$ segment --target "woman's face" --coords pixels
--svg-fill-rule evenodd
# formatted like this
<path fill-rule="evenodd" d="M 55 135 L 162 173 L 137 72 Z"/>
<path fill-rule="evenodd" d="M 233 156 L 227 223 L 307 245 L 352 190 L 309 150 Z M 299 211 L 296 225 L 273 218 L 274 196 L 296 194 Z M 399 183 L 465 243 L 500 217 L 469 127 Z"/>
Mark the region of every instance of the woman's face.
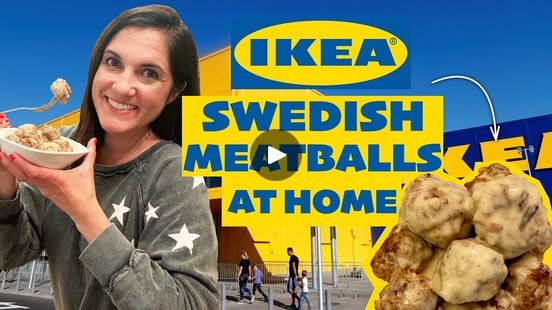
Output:
<path fill-rule="evenodd" d="M 118 32 L 106 47 L 100 64 L 94 78 L 92 88 L 92 97 L 102 128 L 108 133 L 114 134 L 146 132 L 151 122 L 157 118 L 168 102 L 172 101 L 172 97 L 173 81 L 169 64 L 167 34 L 161 30 L 150 28 L 126 27 Z"/>

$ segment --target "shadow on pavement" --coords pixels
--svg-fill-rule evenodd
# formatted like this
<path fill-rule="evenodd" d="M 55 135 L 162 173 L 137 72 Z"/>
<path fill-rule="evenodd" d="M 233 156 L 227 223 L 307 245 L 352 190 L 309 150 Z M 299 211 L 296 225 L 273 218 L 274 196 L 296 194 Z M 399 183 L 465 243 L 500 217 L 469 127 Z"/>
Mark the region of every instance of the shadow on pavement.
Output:
<path fill-rule="evenodd" d="M 295 308 L 290 308 L 288 305 L 277 300 L 274 300 L 273 306 L 276 308 L 287 309 L 297 309 Z M 227 295 L 225 300 L 237 303 L 239 302 L 239 297 L 235 296 L 229 296 Z M 255 298 L 255 303 L 259 303 L 268 304 L 268 301 L 264 301 L 264 299 L 258 298 L 256 300 Z M 244 303 L 248 304 L 251 303 L 249 299 L 245 298 L 244 299 Z"/>

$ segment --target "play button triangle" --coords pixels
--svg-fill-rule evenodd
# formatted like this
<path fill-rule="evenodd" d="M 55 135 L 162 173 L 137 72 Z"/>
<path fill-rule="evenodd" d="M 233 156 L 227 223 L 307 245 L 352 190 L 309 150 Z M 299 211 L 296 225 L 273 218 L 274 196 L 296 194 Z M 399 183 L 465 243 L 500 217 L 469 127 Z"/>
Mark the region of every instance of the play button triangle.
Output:
<path fill-rule="evenodd" d="M 287 154 L 277 149 L 270 146 L 268 146 L 268 164 L 271 164 L 287 156 Z"/>

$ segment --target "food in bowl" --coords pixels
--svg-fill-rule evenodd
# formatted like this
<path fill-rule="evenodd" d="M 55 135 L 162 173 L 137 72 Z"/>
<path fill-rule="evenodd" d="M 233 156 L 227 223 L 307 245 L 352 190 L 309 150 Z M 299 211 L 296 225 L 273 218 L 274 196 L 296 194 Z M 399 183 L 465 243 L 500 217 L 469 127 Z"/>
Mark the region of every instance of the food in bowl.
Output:
<path fill-rule="evenodd" d="M 3 153 L 8 154 L 16 153 L 29 162 L 37 166 L 53 169 L 64 169 L 88 153 L 88 149 L 80 143 L 69 138 L 61 136 L 57 139 L 58 134 L 58 130 L 43 127 L 37 128 L 33 125 L 29 126 L 21 126 L 24 128 L 0 128 L 0 148 Z M 38 144 L 34 148 L 26 146 L 30 144 Z"/>
<path fill-rule="evenodd" d="M 12 134 L 7 136 L 6 139 L 21 145 L 31 148 L 39 150 L 55 152 L 72 152 L 73 150 L 70 144 L 66 140 L 62 139 L 59 129 L 46 125 L 39 129 L 35 126 L 31 124 L 25 124 L 17 128 L 18 129 Z"/>

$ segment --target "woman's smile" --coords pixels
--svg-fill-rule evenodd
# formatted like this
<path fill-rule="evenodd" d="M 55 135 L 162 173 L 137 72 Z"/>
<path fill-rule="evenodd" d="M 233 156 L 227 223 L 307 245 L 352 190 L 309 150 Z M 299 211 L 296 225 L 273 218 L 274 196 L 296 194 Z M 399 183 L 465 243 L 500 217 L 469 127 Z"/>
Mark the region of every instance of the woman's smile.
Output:
<path fill-rule="evenodd" d="M 104 98 L 108 106 L 112 108 L 115 112 L 119 113 L 120 112 L 128 112 L 139 109 L 136 105 L 127 104 L 106 96 L 104 96 Z"/>

